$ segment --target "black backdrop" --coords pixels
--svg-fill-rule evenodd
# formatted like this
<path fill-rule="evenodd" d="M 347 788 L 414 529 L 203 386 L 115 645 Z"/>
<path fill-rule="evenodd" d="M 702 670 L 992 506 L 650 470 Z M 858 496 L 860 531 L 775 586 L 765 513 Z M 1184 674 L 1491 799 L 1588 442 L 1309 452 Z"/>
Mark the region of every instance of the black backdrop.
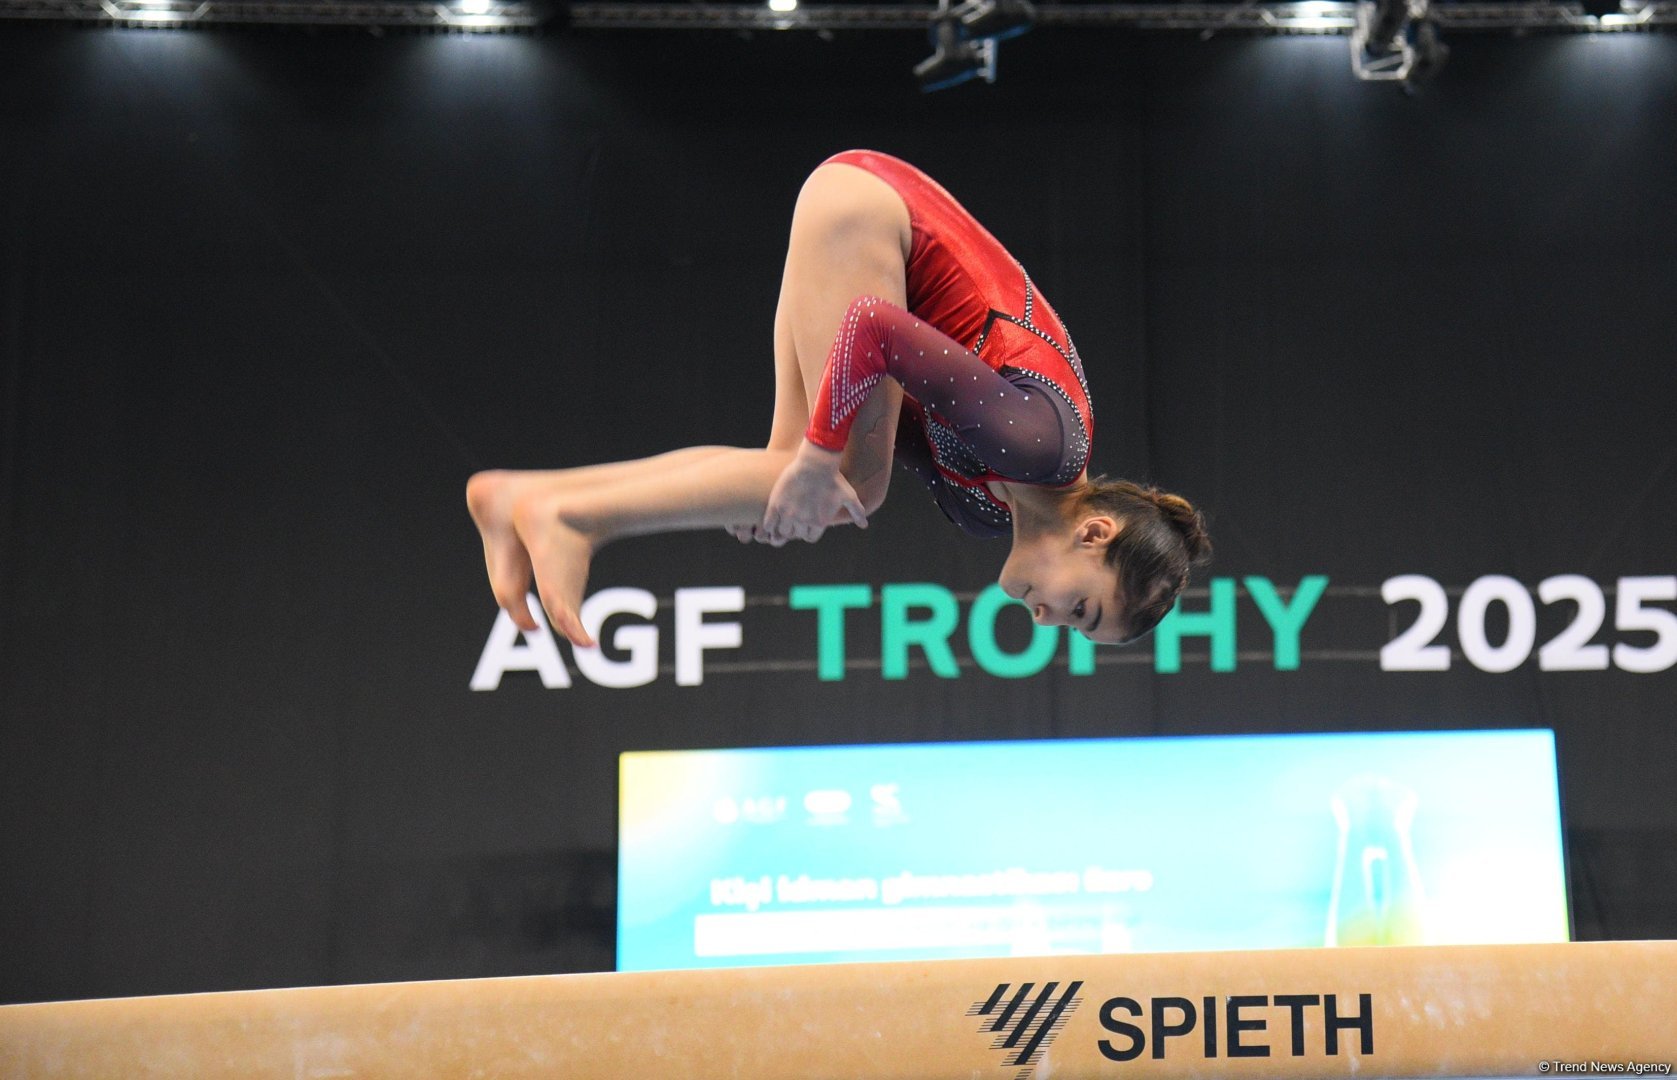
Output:
<path fill-rule="evenodd" d="M 1441 81 L 1417 98 L 1352 80 L 1343 38 L 1175 38 L 1041 31 L 1004 47 L 1002 81 L 922 98 L 907 73 L 925 49 L 918 36 L 555 35 L 543 38 L 90 31 L 5 25 L 0 42 L 0 1001 L 611 967 L 616 754 L 623 749 L 928 739 L 1539 726 L 1557 730 L 1577 937 L 1670 936 L 1677 928 L 1677 746 L 1672 673 L 1478 671 L 1457 652 L 1449 672 L 1382 672 L 1377 654 L 1415 609 L 1381 602 L 1381 581 L 1420 572 L 1457 591 L 1484 575 L 1584 574 L 1609 591 L 1605 644 L 1653 640 L 1613 626 L 1617 579 L 1677 573 L 1677 378 L 1670 313 L 1677 294 L 1677 37 L 1462 38 Z M 1242 596 L 1237 670 L 1214 672 L 1195 638 L 1177 675 L 1154 671 L 1152 646 L 1102 651 L 1098 673 L 1000 680 L 966 660 L 959 678 L 880 676 L 878 617 L 853 614 L 845 679 L 816 678 L 813 618 L 785 607 L 793 584 L 934 581 L 968 597 L 993 577 L 1003 549 L 962 539 L 902 477 L 870 532 L 774 553 L 715 536 L 644 539 L 604 553 L 592 586 L 745 586 L 741 649 L 708 653 L 702 686 L 674 684 L 666 608 L 660 677 L 636 690 L 594 687 L 569 664 L 569 690 L 514 672 L 493 692 L 467 688 L 495 617 L 460 494 L 474 468 L 566 464 L 767 435 L 770 325 L 790 206 L 804 174 L 831 151 L 869 145 L 908 157 L 941 179 L 1020 257 L 1078 334 L 1098 406 L 1097 467 L 1183 489 L 1212 514 L 1217 577 L 1330 578 L 1294 671 L 1276 671 L 1265 623 Z M 1568 621 L 1564 604 L 1542 610 L 1540 642 Z"/>

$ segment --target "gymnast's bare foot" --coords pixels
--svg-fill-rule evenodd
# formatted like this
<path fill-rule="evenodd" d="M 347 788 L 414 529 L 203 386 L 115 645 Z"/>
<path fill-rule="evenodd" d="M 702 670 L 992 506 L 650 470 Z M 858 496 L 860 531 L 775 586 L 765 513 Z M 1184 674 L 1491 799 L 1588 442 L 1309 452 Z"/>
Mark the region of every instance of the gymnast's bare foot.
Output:
<path fill-rule="evenodd" d="M 539 627 L 525 600 L 533 580 L 551 627 L 579 647 L 592 647 L 595 643 L 582 624 L 578 615 L 596 543 L 569 515 L 550 473 L 496 471 L 474 474 L 467 486 L 467 504 L 482 537 L 489 580 L 498 604 L 521 629 L 532 632 Z"/>

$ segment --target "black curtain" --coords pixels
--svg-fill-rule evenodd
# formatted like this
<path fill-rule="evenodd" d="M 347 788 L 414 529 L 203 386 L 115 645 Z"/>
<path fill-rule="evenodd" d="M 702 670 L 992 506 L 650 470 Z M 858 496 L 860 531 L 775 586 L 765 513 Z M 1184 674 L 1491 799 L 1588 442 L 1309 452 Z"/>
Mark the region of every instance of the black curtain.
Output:
<path fill-rule="evenodd" d="M 1384 579 L 1418 572 L 1456 591 L 1485 576 L 1583 575 L 1607 590 L 1606 644 L 1653 641 L 1612 621 L 1619 579 L 1677 574 L 1677 377 L 1669 312 L 1677 289 L 1677 38 L 1462 36 L 1441 79 L 1416 97 L 1352 79 L 1343 38 L 1144 37 L 1043 29 L 1003 47 L 1000 82 L 921 97 L 908 72 L 927 47 L 917 35 L 554 34 L 543 38 L 93 30 L 3 25 L 0 37 L 0 1001 L 610 968 L 613 942 L 615 755 L 625 749 L 905 740 L 1376 729 L 1551 727 L 1558 731 L 1576 935 L 1629 938 L 1677 933 L 1677 744 L 1671 672 L 1479 671 L 1458 652 L 1448 672 L 1382 672 L 1378 652 L 1415 614 L 1379 598 Z M 1236 670 L 1212 671 L 1194 638 L 1180 673 L 1156 672 L 1151 644 L 1102 653 L 1098 672 L 1000 680 L 966 659 L 960 677 L 882 678 L 877 607 L 851 617 L 844 679 L 817 679 L 814 618 L 785 604 L 795 584 L 935 582 L 966 599 L 991 581 L 1005 550 L 961 538 L 903 475 L 870 531 L 787 550 L 744 549 L 723 535 L 650 538 L 603 552 L 593 587 L 744 586 L 743 647 L 709 654 L 702 686 L 675 684 L 665 608 L 660 678 L 630 691 L 509 673 L 494 692 L 468 688 L 495 617 L 461 492 L 474 469 L 565 465 L 766 436 L 772 400 L 770 330 L 790 208 L 804 175 L 828 154 L 854 145 L 885 149 L 927 168 L 1010 246 L 1069 323 L 1089 367 L 1098 421 L 1095 467 L 1181 489 L 1210 513 L 1218 578 L 1331 579 L 1303 634 L 1298 670 L 1276 670 L 1267 624 L 1242 591 Z M 1539 642 L 1571 620 L 1566 604 L 1541 609 Z"/>

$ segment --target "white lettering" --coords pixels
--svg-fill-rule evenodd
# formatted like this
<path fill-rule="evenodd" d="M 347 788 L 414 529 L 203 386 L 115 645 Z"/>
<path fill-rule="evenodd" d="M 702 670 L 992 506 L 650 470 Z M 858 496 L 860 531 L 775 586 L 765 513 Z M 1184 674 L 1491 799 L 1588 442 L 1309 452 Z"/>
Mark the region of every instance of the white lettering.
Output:
<path fill-rule="evenodd" d="M 538 599 L 533 594 L 526 599 L 538 625 L 536 631 L 522 632 L 504 611 L 500 610 L 470 682 L 472 691 L 491 691 L 497 689 L 504 673 L 516 671 L 536 671 L 546 689 L 569 688 L 572 684 Z M 525 644 L 519 644 L 521 636 Z"/>
<path fill-rule="evenodd" d="M 738 906 L 754 912 L 762 905 L 768 904 L 772 897 L 771 879 L 766 876 L 750 880 L 737 876 L 721 879 L 712 879 L 710 886 L 710 901 L 712 906 L 719 907 Z"/>
<path fill-rule="evenodd" d="M 606 656 L 601 647 L 572 649 L 578 670 L 593 683 L 610 688 L 625 688 L 646 685 L 656 679 L 658 659 L 658 629 L 650 624 L 618 627 L 612 638 L 613 648 L 628 653 L 626 660 L 614 660 Z M 643 589 L 621 587 L 604 589 L 590 596 L 582 605 L 578 614 L 586 630 L 598 641 L 605 621 L 612 615 L 632 614 L 648 620 L 655 616 L 657 604 L 653 594 Z"/>
<path fill-rule="evenodd" d="M 730 613 L 743 611 L 745 597 L 744 588 L 734 586 L 678 589 L 675 593 L 675 627 L 676 683 L 683 686 L 697 686 L 703 683 L 703 654 L 707 649 L 739 648 L 743 641 L 741 626 L 737 621 L 706 623 L 703 618 L 706 613 Z"/>

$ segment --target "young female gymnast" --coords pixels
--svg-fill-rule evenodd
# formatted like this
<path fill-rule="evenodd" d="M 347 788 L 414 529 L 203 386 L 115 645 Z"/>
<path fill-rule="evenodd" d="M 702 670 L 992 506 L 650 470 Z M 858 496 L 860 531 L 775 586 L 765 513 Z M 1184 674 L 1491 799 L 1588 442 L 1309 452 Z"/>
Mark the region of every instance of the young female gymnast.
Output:
<path fill-rule="evenodd" d="M 595 644 L 578 617 L 592 556 L 602 545 L 624 536 L 722 526 L 743 542 L 813 541 L 839 523 L 863 527 L 885 498 L 893 458 L 915 472 L 951 520 L 976 536 L 1012 535 L 1012 548 L 998 581 L 1043 624 L 1074 626 L 1096 642 L 1125 642 L 1146 633 L 1167 613 L 1209 545 L 1202 516 L 1179 495 L 1085 473 L 1094 422 L 1081 361 L 1062 323 L 1020 265 L 939 184 L 903 161 L 872 151 L 848 151 L 823 162 L 805 183 L 796 205 L 774 329 L 776 402 L 771 434 L 765 448 L 692 447 L 634 461 L 552 471 L 484 472 L 470 478 L 467 504 L 482 535 L 490 584 L 499 605 L 526 631 L 538 627 L 525 599 L 533 581 L 551 625 L 577 646 Z"/>

